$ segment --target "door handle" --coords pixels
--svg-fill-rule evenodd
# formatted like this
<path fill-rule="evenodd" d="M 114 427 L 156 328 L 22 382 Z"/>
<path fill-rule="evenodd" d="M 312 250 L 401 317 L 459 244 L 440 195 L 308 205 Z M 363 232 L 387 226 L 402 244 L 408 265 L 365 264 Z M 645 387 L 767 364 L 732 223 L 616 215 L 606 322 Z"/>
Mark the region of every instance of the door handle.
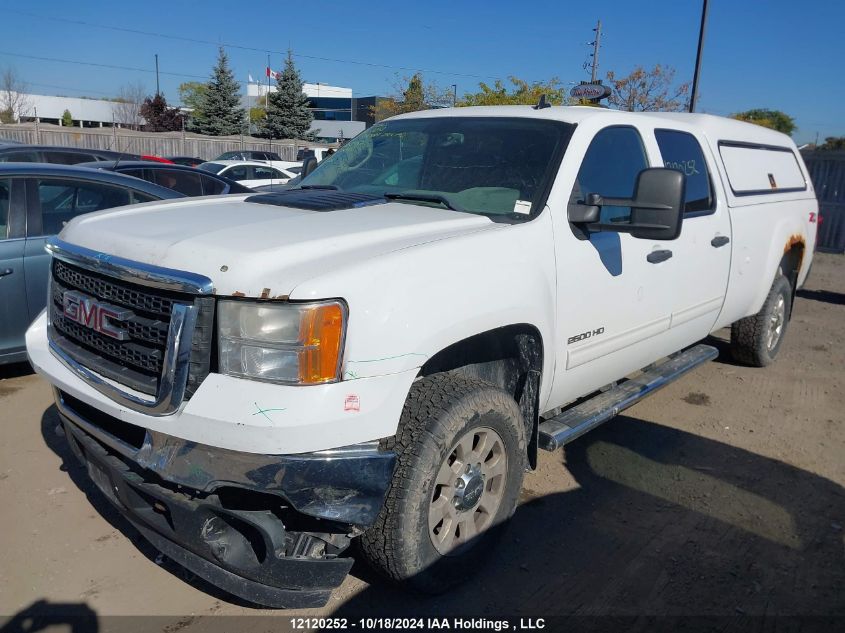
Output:
<path fill-rule="evenodd" d="M 710 242 L 713 247 L 718 248 L 727 244 L 730 242 L 730 238 L 726 236 L 722 235 L 717 235 Z"/>
<path fill-rule="evenodd" d="M 648 254 L 647 261 L 651 263 L 657 263 L 662 262 L 667 260 L 673 256 L 672 250 L 655 250 Z"/>
<path fill-rule="evenodd" d="M 6 276 L 11 274 L 14 272 L 12 268 L 7 268 L 1 271 L 0 272 L 0 277 Z"/>

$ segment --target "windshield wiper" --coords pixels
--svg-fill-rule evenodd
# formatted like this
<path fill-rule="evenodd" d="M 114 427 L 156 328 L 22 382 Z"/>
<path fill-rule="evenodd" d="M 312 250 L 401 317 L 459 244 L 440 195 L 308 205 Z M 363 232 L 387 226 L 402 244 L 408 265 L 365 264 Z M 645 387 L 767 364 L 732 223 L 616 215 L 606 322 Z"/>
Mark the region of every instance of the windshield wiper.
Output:
<path fill-rule="evenodd" d="M 407 200 L 439 203 L 454 211 L 463 212 L 467 212 L 465 208 L 441 194 L 434 193 L 412 192 L 400 192 L 396 193 L 388 192 L 384 192 L 384 197 L 391 200 Z"/>
<path fill-rule="evenodd" d="M 338 190 L 339 188 L 333 185 L 302 185 L 298 187 L 298 189 L 307 190 Z"/>

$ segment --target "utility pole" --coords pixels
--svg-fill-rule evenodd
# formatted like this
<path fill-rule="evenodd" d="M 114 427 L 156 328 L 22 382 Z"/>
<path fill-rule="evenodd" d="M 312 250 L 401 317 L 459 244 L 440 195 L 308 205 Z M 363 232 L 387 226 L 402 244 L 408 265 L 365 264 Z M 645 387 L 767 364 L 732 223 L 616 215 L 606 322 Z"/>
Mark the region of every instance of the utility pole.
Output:
<path fill-rule="evenodd" d="M 696 103 L 698 98 L 698 92 L 700 72 L 705 34 L 708 11 L 708 0 L 703 0 L 702 14 L 700 28 L 696 59 L 691 96 L 689 106 L 689 113 L 695 112 Z"/>
<path fill-rule="evenodd" d="M 453 103 L 453 107 L 457 107 L 456 106 L 457 84 L 452 84 L 451 86 L 453 89 L 452 99 Z"/>
<path fill-rule="evenodd" d="M 157 97 L 160 93 L 159 74 L 159 69 L 158 54 L 155 54 L 155 58 L 156 80 L 156 93 Z"/>
<path fill-rule="evenodd" d="M 591 82 L 595 83 L 597 77 L 598 63 L 598 58 L 600 45 L 601 31 L 601 20 L 598 20 L 595 30 L 596 34 L 594 42 L 593 41 L 594 49 L 592 63 Z"/>

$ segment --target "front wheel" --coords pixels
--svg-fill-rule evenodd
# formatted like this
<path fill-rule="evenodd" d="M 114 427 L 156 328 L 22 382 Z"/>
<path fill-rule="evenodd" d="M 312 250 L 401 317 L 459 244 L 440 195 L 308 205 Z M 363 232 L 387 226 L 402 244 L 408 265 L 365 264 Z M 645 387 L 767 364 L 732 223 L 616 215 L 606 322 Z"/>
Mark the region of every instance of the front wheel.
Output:
<path fill-rule="evenodd" d="M 439 374 L 418 380 L 411 389 L 395 440 L 397 465 L 387 497 L 375 524 L 361 538 L 361 550 L 372 566 L 389 577 L 430 593 L 442 592 L 471 574 L 488 558 L 505 522 L 512 516 L 518 500 L 526 461 L 525 429 L 518 405 L 508 393 L 486 382 L 447 374 Z"/>

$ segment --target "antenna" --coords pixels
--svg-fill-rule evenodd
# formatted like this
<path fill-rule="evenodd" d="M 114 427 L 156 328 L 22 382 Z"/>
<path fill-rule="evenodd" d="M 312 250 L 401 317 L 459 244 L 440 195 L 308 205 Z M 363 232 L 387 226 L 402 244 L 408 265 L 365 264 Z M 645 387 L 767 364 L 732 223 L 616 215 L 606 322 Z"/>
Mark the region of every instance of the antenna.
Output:
<path fill-rule="evenodd" d="M 132 145 L 136 139 L 134 138 L 128 141 L 126 146 L 121 152 L 114 164 L 112 170 L 116 170 L 116 169 L 128 150 Z"/>
<path fill-rule="evenodd" d="M 546 95 L 545 93 L 540 95 L 538 102 L 535 106 L 532 106 L 532 109 L 539 110 L 551 107 L 551 104 L 547 103 Z"/>

